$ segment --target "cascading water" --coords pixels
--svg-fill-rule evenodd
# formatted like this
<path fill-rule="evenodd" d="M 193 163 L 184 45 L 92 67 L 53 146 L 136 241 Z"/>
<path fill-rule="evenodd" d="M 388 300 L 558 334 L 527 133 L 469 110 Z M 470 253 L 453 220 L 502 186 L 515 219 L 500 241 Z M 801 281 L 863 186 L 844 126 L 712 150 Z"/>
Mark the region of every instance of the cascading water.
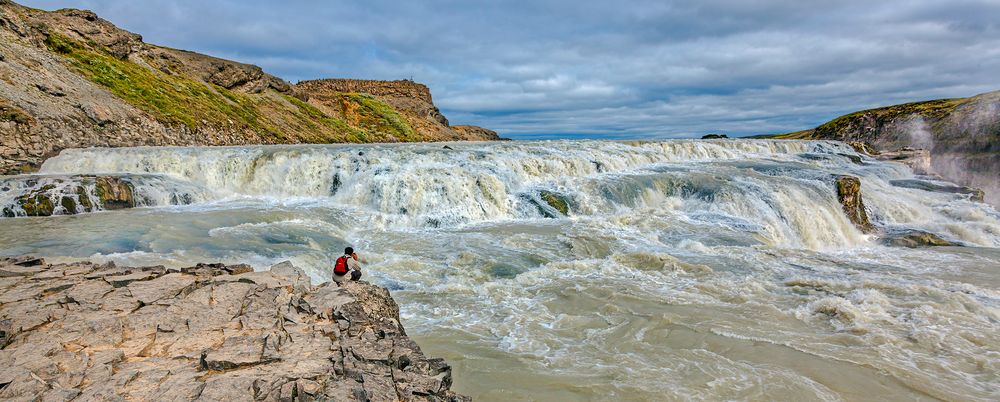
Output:
<path fill-rule="evenodd" d="M 997 400 L 1000 393 L 1000 212 L 965 195 L 931 189 L 947 187 L 933 178 L 916 176 L 903 165 L 875 161 L 835 142 L 726 140 L 641 142 L 580 141 L 201 148 L 131 148 L 67 150 L 44 164 L 39 175 L 0 177 L 0 205 L 20 216 L 19 197 L 40 192 L 53 199 L 87 196 L 96 211 L 103 209 L 91 183 L 95 177 L 112 177 L 132 185 L 140 208 L 44 218 L 0 219 L 0 255 L 28 254 L 135 264 L 182 265 L 204 261 L 249 262 L 260 269 L 287 259 L 307 269 L 316 282 L 327 280 L 332 259 L 349 243 L 366 257 L 366 278 L 393 289 L 408 329 L 431 355 L 445 356 L 455 366 L 456 390 L 487 400 L 838 399 L 936 399 Z M 877 234 L 863 234 L 849 221 L 836 197 L 835 175 L 859 176 L 867 212 L 880 234 L 920 229 L 965 247 L 912 249 L 885 247 Z"/>

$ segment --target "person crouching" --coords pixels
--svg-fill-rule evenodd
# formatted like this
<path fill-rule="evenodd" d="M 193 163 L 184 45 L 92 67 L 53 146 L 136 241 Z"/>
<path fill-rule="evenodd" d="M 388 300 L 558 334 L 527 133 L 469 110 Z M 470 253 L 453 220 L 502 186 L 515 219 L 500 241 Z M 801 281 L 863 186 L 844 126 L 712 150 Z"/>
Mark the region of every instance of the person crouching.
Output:
<path fill-rule="evenodd" d="M 349 281 L 356 281 L 360 279 L 362 275 L 360 263 L 357 256 L 352 247 L 346 247 L 343 255 L 338 258 L 335 263 L 333 273 L 333 280 L 339 284 L 342 284 Z"/>

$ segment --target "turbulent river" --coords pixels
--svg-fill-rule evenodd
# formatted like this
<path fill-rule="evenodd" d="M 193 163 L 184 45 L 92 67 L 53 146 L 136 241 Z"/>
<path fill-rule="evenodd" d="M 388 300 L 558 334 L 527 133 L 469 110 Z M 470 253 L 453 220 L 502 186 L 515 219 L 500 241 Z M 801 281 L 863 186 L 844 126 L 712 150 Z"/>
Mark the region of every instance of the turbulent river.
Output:
<path fill-rule="evenodd" d="M 390 145 L 264 146 L 212 148 L 132 148 L 67 150 L 46 162 L 38 175 L 0 177 L 0 204 L 7 205 L 32 182 L 57 182 L 82 174 L 111 174 L 133 183 L 141 208 L 52 217 L 0 219 L 0 255 L 35 254 L 59 261 L 84 259 L 129 264 L 181 266 L 198 262 L 248 262 L 260 270 L 286 259 L 307 270 L 316 283 L 329 279 L 333 259 L 349 243 L 364 257 L 365 278 L 389 288 L 401 306 L 404 326 L 429 355 L 444 357 L 455 369 L 455 390 L 481 400 L 1000 400 L 1000 212 L 962 195 L 914 188 L 913 183 L 946 184 L 915 175 L 905 165 L 876 161 L 836 142 L 722 140 L 642 142 L 567 141 Z M 867 212 L 880 234 L 922 229 L 964 247 L 903 248 L 885 246 L 877 234 L 865 235 L 853 226 L 839 205 L 833 179 L 841 173 L 860 177 Z"/>

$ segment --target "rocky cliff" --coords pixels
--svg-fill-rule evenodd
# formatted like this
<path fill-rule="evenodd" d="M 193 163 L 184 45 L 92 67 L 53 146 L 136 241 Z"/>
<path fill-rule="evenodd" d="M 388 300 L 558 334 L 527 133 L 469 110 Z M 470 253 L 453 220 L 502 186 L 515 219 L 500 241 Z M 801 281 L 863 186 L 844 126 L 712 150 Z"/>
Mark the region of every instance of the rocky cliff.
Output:
<path fill-rule="evenodd" d="M 981 188 L 986 192 L 986 200 L 995 205 L 1000 205 L 1000 90 L 967 98 L 937 100 L 904 104 L 862 111 L 839 117 L 814 129 L 783 135 L 778 138 L 830 139 L 867 144 L 874 148 L 876 152 L 896 151 L 902 148 L 923 149 L 929 151 L 929 172 L 964 185 Z"/>
<path fill-rule="evenodd" d="M 29 258 L 0 258 L 0 397 L 4 400 L 131 400 L 282 401 L 332 400 L 340 401 L 469 400 L 450 391 L 451 369 L 443 360 L 426 358 L 400 325 L 398 307 L 385 289 L 364 282 L 312 286 L 306 274 L 287 262 L 260 273 L 244 265 L 203 264 L 178 270 L 161 267 L 122 267 L 84 263 L 47 265 L 42 259 Z"/>
<path fill-rule="evenodd" d="M 260 67 L 145 43 L 139 35 L 120 29 L 91 12 L 71 9 L 44 11 L 21 6 L 7 0 L 0 0 L 0 174 L 34 170 L 44 159 L 65 148 L 99 146 L 176 145 L 236 145 L 243 144 L 486 140 L 497 139 L 496 133 L 476 127 L 450 126 L 433 104 L 426 86 L 407 81 L 320 80 L 293 85 L 264 72 Z"/>
<path fill-rule="evenodd" d="M 385 81 L 341 79 L 325 79 L 299 82 L 294 88 L 307 98 L 310 104 L 326 114 L 340 116 L 350 124 L 358 126 L 367 126 L 373 124 L 370 119 L 371 114 L 359 113 L 354 97 L 369 96 L 373 99 L 396 110 L 410 127 L 424 137 L 435 140 L 495 140 L 499 137 L 493 131 L 474 126 L 451 126 L 446 118 L 433 103 L 430 91 L 426 86 L 409 80 Z"/>

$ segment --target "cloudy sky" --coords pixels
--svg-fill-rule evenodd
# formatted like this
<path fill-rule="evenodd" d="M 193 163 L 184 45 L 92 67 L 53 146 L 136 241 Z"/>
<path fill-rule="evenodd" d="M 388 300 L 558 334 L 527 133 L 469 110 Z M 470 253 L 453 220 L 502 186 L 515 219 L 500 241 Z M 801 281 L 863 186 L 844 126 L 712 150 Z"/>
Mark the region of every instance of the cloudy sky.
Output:
<path fill-rule="evenodd" d="M 688 137 L 717 132 L 739 135 L 784 132 L 811 128 L 841 114 L 865 108 L 924 99 L 967 96 L 1000 89 L 1000 0 L 822 1 L 797 0 L 617 1 L 560 0 L 514 1 L 410 1 L 388 0 L 343 1 L 187 0 L 97 0 L 85 1 L 21 0 L 27 5 L 47 9 L 67 7 L 88 9 L 154 43 L 256 64 L 289 81 L 331 77 L 386 79 L 412 78 L 431 87 L 435 101 L 454 124 L 479 124 L 512 138 L 597 137 Z"/>

